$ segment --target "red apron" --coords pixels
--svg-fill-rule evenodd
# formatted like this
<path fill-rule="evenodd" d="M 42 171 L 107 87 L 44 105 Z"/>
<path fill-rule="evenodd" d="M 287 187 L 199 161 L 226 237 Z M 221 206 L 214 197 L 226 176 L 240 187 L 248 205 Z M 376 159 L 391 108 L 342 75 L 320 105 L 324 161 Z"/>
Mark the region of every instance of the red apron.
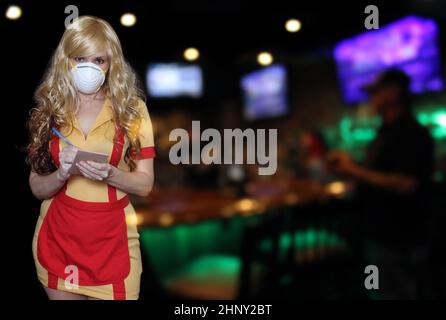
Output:
<path fill-rule="evenodd" d="M 130 272 L 130 261 L 127 237 L 127 231 L 124 208 L 129 204 L 128 195 L 117 201 L 117 192 L 115 187 L 107 185 L 109 202 L 92 202 L 82 201 L 66 195 L 67 183 L 65 184 L 54 197 L 49 207 L 39 232 L 37 244 L 37 254 L 39 262 L 48 272 L 48 286 L 57 290 L 57 278 L 65 279 L 69 275 L 66 270 L 67 266 L 77 266 L 79 286 L 95 286 L 113 284 L 114 299 L 125 299 L 125 291 L 124 280 Z M 124 143 L 124 135 L 121 129 L 115 129 L 115 134 L 112 154 L 110 160 L 110 165 L 117 166 L 121 157 Z M 50 144 L 50 150 L 55 163 L 59 167 L 59 138 L 55 134 Z"/>

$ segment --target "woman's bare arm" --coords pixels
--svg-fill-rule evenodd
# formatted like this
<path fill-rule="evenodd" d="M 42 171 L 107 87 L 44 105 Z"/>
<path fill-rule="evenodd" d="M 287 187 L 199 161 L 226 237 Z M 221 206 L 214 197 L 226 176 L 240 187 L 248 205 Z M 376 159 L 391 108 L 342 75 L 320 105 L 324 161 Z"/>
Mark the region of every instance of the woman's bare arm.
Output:
<path fill-rule="evenodd" d="M 50 198 L 59 191 L 60 188 L 64 185 L 65 181 L 59 178 L 58 177 L 58 169 L 52 173 L 47 175 L 41 175 L 35 172 L 31 171 L 29 178 L 29 184 L 32 192 L 35 197 L 40 200 L 44 200 Z"/>
<path fill-rule="evenodd" d="M 68 146 L 59 152 L 59 157 L 60 165 L 58 169 L 50 174 L 46 175 L 41 175 L 35 172 L 31 171 L 29 179 L 29 184 L 31 189 L 34 196 L 40 200 L 42 200 L 50 198 L 57 193 L 58 190 L 64 185 L 65 181 L 70 177 L 68 172 L 71 166 L 76 154 L 78 150 L 75 146 Z"/>

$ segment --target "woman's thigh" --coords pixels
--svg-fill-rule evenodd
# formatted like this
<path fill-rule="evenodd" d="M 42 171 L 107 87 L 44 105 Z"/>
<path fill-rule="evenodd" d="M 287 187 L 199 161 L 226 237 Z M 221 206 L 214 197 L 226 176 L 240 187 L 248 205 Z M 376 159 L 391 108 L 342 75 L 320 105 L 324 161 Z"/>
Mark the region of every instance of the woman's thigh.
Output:
<path fill-rule="evenodd" d="M 49 300 L 87 300 L 88 298 L 86 296 L 67 292 L 44 287 L 45 290 L 48 296 Z"/>

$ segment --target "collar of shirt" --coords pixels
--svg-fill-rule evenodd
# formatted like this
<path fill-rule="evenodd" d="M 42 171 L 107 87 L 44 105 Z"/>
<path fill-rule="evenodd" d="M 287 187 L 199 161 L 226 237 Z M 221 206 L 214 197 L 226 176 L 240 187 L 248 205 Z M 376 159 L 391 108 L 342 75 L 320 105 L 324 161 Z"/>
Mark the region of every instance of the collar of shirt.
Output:
<path fill-rule="evenodd" d="M 100 112 L 99 113 L 96 118 L 94 123 L 91 128 L 88 134 L 90 135 L 92 133 L 98 128 L 102 125 L 106 123 L 114 118 L 112 106 L 110 98 L 106 98 Z M 73 124 L 74 128 L 75 128 L 84 136 L 83 130 L 81 128 L 76 117 L 74 118 Z"/>

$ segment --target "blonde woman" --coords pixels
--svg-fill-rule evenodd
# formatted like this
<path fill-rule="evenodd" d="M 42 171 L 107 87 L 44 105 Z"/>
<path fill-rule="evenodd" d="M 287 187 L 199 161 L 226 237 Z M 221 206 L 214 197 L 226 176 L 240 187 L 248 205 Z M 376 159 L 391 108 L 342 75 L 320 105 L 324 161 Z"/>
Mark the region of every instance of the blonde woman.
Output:
<path fill-rule="evenodd" d="M 136 219 L 134 209 L 128 198 L 128 193 L 146 197 L 152 189 L 154 179 L 153 160 L 155 154 L 151 120 L 141 92 L 138 88 L 135 75 L 124 59 L 119 39 L 110 25 L 102 19 L 86 16 L 77 19 L 66 29 L 55 52 L 43 81 L 37 89 L 35 95 L 37 107 L 32 110 L 28 124 L 30 136 L 27 160 L 31 167 L 29 183 L 35 197 L 43 200 L 33 240 L 33 252 L 38 278 L 50 299 L 138 299 L 142 268 L 138 234 L 135 223 Z M 90 161 L 74 162 L 77 151 L 82 150 L 109 154 L 108 163 Z M 58 130 L 72 145 L 53 133 L 52 128 Z M 76 174 L 70 170 L 74 166 L 79 169 Z"/>

